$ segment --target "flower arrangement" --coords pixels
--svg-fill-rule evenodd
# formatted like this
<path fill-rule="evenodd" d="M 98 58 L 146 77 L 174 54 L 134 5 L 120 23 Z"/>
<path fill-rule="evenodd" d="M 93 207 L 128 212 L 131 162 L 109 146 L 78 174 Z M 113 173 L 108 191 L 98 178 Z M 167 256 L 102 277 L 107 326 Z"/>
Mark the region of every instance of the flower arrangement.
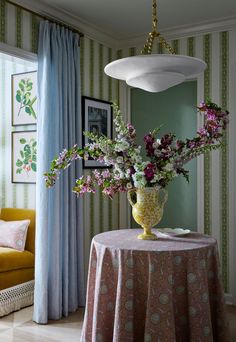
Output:
<path fill-rule="evenodd" d="M 141 146 L 137 145 L 135 128 L 130 124 L 125 124 L 122 118 L 121 112 L 116 104 L 113 105 L 115 117 L 114 122 L 116 133 L 116 137 L 113 141 L 105 136 L 97 136 L 89 132 L 83 133 L 92 141 L 81 148 L 75 145 L 69 150 L 64 149 L 59 156 L 52 161 L 49 173 L 45 173 L 46 187 L 53 187 L 61 171 L 69 167 L 72 161 L 83 158 L 86 159 L 91 158 L 113 168 L 102 171 L 94 170 L 92 174 L 85 177 L 83 176 L 76 180 L 76 184 L 73 190 L 76 194 L 81 195 L 87 192 L 95 192 L 96 186 L 101 187 L 103 193 L 111 198 L 118 192 L 124 192 L 133 188 L 156 187 L 165 188 L 177 175 L 182 175 L 189 181 L 188 171 L 183 167 L 187 162 L 203 153 L 220 148 L 222 145 L 221 139 L 228 123 L 228 111 L 224 111 L 219 106 L 209 101 L 201 103 L 197 110 L 205 116 L 205 125 L 197 131 L 197 135 L 192 139 L 181 140 L 177 139 L 173 133 L 168 133 L 158 139 L 159 128 L 155 129 L 144 136 L 144 140 L 146 155 L 150 160 L 144 161 L 141 155 Z"/>

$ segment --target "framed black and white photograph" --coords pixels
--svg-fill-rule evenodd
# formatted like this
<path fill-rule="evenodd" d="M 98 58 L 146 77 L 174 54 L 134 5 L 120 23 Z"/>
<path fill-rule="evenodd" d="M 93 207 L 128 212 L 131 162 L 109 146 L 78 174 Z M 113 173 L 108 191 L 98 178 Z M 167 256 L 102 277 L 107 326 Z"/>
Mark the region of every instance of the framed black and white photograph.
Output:
<path fill-rule="evenodd" d="M 12 133 L 12 183 L 36 183 L 37 161 L 37 150 L 36 131 L 16 131 Z"/>
<path fill-rule="evenodd" d="M 89 131 L 98 136 L 103 135 L 107 136 L 108 138 L 112 138 L 112 107 L 110 102 L 91 98 L 83 96 L 82 99 L 82 109 L 83 127 L 83 131 Z M 91 159 L 84 161 L 83 168 L 101 168 L 108 167 L 105 165 L 100 163 L 100 162 Z M 83 144 L 86 144 L 90 141 L 87 137 L 83 135 Z"/>
<path fill-rule="evenodd" d="M 12 95 L 12 126 L 27 125 L 31 125 L 36 124 L 37 120 L 37 71 L 33 71 L 31 72 L 27 72 L 15 74 L 11 75 L 12 79 L 12 85 L 11 89 Z"/>

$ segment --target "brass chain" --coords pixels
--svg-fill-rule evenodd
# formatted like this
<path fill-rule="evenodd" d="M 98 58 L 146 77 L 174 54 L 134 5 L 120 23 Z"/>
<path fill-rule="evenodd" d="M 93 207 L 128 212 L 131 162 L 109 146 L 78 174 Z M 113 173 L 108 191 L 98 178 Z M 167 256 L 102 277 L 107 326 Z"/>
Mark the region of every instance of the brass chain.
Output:
<path fill-rule="evenodd" d="M 152 32 L 150 32 L 147 39 L 146 38 L 146 42 L 141 52 L 141 54 L 151 54 L 152 52 L 154 40 L 156 37 L 160 42 L 160 43 L 169 53 L 174 54 L 175 54 L 175 51 L 174 50 L 166 40 L 160 34 L 157 29 L 158 20 L 157 17 L 157 5 L 156 0 L 153 0 L 152 9 Z"/>
<path fill-rule="evenodd" d="M 152 28 L 153 32 L 157 32 L 157 22 L 158 24 L 157 15 L 157 5 L 156 0 L 153 0 L 152 11 Z"/>

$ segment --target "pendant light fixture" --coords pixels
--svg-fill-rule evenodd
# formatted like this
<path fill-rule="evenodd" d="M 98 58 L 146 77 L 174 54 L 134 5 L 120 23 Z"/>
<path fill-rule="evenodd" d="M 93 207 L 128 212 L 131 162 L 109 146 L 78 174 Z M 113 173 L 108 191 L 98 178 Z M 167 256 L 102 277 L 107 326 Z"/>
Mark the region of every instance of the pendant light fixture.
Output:
<path fill-rule="evenodd" d="M 149 34 L 143 49 L 141 55 L 124 58 L 109 63 L 104 70 L 107 75 L 113 78 L 126 81 L 126 83 L 130 86 L 142 89 L 149 92 L 159 92 L 181 83 L 187 79 L 195 77 L 206 69 L 206 63 L 200 59 L 192 57 L 180 55 L 176 55 L 173 49 L 161 35 L 157 29 L 157 7 L 156 0 L 153 0 L 152 11 L 152 30 Z M 152 54 L 153 44 L 155 37 L 162 45 L 170 54 Z"/>

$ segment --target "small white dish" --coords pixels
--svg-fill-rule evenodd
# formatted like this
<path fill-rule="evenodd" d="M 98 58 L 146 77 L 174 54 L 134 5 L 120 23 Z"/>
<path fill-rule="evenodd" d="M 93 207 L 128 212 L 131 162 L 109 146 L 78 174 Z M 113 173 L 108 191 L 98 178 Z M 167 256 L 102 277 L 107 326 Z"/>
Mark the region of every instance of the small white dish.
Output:
<path fill-rule="evenodd" d="M 176 228 L 172 229 L 174 228 L 158 228 L 158 231 L 161 233 L 167 234 L 173 236 L 181 236 L 189 234 L 191 231 L 188 229 Z"/>

